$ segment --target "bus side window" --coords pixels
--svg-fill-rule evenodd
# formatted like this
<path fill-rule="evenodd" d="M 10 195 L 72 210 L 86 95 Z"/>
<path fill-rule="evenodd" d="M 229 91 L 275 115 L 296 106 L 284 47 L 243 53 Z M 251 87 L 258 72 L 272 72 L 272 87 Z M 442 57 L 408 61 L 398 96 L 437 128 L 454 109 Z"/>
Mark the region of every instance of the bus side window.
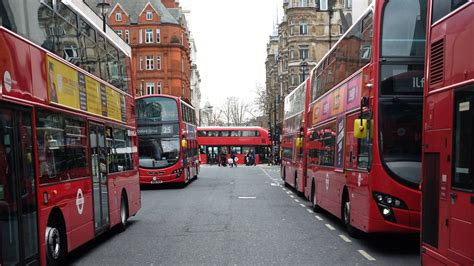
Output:
<path fill-rule="evenodd" d="M 367 127 L 367 134 L 366 138 L 360 139 L 358 139 L 358 146 L 357 167 L 361 169 L 368 169 L 370 164 L 370 148 L 372 136 L 372 125 L 371 120 L 368 120 Z M 362 118 L 367 119 L 369 119 L 369 115 L 366 113 L 362 115 Z"/>

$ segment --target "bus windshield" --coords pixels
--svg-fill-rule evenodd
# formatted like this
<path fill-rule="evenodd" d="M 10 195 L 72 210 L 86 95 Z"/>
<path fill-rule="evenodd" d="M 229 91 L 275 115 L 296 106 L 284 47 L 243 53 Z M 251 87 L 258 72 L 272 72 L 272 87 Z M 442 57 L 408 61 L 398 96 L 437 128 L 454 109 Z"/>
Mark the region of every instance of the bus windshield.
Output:
<path fill-rule="evenodd" d="M 421 180 L 421 174 L 422 122 L 422 105 L 421 100 L 409 102 L 398 98 L 393 98 L 392 100 L 381 102 L 380 111 L 381 130 L 380 135 L 382 154 L 382 159 L 391 172 L 397 177 L 414 185 L 418 185 Z"/>
<path fill-rule="evenodd" d="M 151 136 L 143 136 L 139 138 L 139 163 L 140 167 L 152 169 L 156 169 L 163 168 L 173 165 L 178 161 L 180 148 L 179 142 L 179 138 L 162 138 L 159 136 L 149 135 Z"/>
<path fill-rule="evenodd" d="M 381 56 L 384 57 L 424 57 L 425 47 L 426 13 L 427 7 L 426 1 L 418 0 L 419 1 L 409 0 L 398 0 L 396 1 L 387 1 L 384 12 L 382 31 L 382 39 Z"/>
<path fill-rule="evenodd" d="M 144 98 L 137 100 L 137 104 L 138 124 L 150 123 L 154 122 L 177 121 L 178 119 L 178 107 L 177 103 L 174 99 L 161 97 L 151 97 L 149 98 Z"/>

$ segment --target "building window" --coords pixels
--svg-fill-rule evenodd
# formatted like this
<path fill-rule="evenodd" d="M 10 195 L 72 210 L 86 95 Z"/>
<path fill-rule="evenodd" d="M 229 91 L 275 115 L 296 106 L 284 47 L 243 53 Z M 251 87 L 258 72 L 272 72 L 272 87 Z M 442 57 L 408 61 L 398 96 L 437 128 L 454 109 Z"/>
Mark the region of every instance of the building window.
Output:
<path fill-rule="evenodd" d="M 115 32 L 121 39 L 122 37 L 122 31 L 120 30 L 115 30 Z"/>
<path fill-rule="evenodd" d="M 140 29 L 139 32 L 139 44 L 142 44 L 143 40 L 142 42 L 142 29 Z"/>
<path fill-rule="evenodd" d="M 118 13 L 115 13 L 115 20 L 118 21 L 122 21 L 122 14 L 120 12 L 116 12 Z"/>
<path fill-rule="evenodd" d="M 308 7 L 308 0 L 299 0 L 299 6 L 302 7 Z"/>
<path fill-rule="evenodd" d="M 328 11 L 328 0 L 319 0 L 319 4 L 320 10 L 326 11 L 327 9 Z"/>
<path fill-rule="evenodd" d="M 345 8 L 347 9 L 351 9 L 352 7 L 352 0 L 345 0 L 344 3 Z"/>
<path fill-rule="evenodd" d="M 300 35 L 307 35 L 308 33 L 308 27 L 307 22 L 306 20 L 302 20 L 300 23 Z"/>
<path fill-rule="evenodd" d="M 161 38 L 160 37 L 160 29 L 156 29 L 156 42 L 159 43 L 160 43 Z"/>
<path fill-rule="evenodd" d="M 143 88 L 143 81 L 140 81 L 139 84 L 139 91 L 138 95 L 140 96 L 144 95 Z"/>
<path fill-rule="evenodd" d="M 143 58 L 144 57 L 140 56 L 139 61 L 139 70 L 143 70 Z"/>
<path fill-rule="evenodd" d="M 162 93 L 162 83 L 161 82 L 157 82 L 157 93 L 160 94 Z"/>
<path fill-rule="evenodd" d="M 153 56 L 147 56 L 146 59 L 146 70 L 152 70 L 154 69 Z"/>
<path fill-rule="evenodd" d="M 145 43 L 153 43 L 153 29 L 145 29 Z"/>
<path fill-rule="evenodd" d="M 153 15 L 151 11 L 147 11 L 146 16 L 146 20 L 152 20 L 153 19 Z"/>
<path fill-rule="evenodd" d="M 146 85 L 146 89 L 147 95 L 154 94 L 154 82 L 147 82 Z"/>
<path fill-rule="evenodd" d="M 125 41 L 128 45 L 130 43 L 129 34 L 129 30 L 125 30 Z"/>
<path fill-rule="evenodd" d="M 300 51 L 300 59 L 303 60 L 308 59 L 309 55 L 309 49 L 306 47 L 301 47 L 299 53 Z"/>
<path fill-rule="evenodd" d="M 161 56 L 157 56 L 156 59 L 157 64 L 156 67 L 157 70 L 161 70 Z"/>

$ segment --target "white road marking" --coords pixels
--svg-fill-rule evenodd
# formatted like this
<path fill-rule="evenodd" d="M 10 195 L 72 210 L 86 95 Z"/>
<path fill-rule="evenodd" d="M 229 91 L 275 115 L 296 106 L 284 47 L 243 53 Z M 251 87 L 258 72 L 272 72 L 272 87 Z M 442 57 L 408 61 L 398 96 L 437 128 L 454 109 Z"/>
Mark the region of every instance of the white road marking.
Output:
<path fill-rule="evenodd" d="M 305 208 L 306 206 L 304 204 L 300 203 L 300 206 Z"/>
<path fill-rule="evenodd" d="M 336 229 L 331 225 L 329 224 L 325 224 L 326 227 L 333 231 Z"/>
<path fill-rule="evenodd" d="M 294 196 L 292 195 L 288 195 L 292 198 L 294 198 Z"/>
<path fill-rule="evenodd" d="M 273 186 L 279 186 L 279 184 L 275 183 L 270 183 L 272 187 Z"/>
<path fill-rule="evenodd" d="M 287 191 L 287 189 L 286 188 L 282 188 L 282 190 Z"/>
<path fill-rule="evenodd" d="M 310 209 L 306 209 L 309 213 L 313 214 L 314 212 L 314 211 Z"/>
<path fill-rule="evenodd" d="M 265 174 L 266 175 L 271 179 L 273 179 L 273 177 L 269 175 L 265 169 L 261 168 L 260 168 Z"/>
<path fill-rule="evenodd" d="M 299 203 L 300 201 L 298 199 L 294 199 L 295 201 L 295 202 Z"/>
<path fill-rule="evenodd" d="M 288 194 L 292 194 L 292 192 L 290 191 L 285 192 Z"/>
<path fill-rule="evenodd" d="M 319 217 L 320 216 L 316 215 L 315 218 L 320 221 L 323 221 L 323 218 Z"/>
<path fill-rule="evenodd" d="M 371 261 L 375 261 L 376 259 L 368 254 L 368 253 L 363 250 L 358 250 L 359 253 L 364 256 L 367 260 Z"/>
<path fill-rule="evenodd" d="M 339 235 L 344 241 L 348 243 L 352 242 L 349 238 L 344 235 Z"/>
<path fill-rule="evenodd" d="M 237 198 L 242 199 L 256 199 L 256 197 L 250 197 L 240 196 Z"/>

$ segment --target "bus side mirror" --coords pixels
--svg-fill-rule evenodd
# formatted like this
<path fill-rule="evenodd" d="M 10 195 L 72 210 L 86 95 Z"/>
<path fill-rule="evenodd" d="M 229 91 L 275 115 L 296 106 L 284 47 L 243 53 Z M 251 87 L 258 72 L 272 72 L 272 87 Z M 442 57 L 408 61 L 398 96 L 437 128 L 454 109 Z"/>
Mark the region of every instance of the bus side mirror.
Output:
<path fill-rule="evenodd" d="M 303 145 L 303 138 L 301 137 L 297 137 L 296 140 L 296 146 L 297 148 L 301 148 Z"/>
<path fill-rule="evenodd" d="M 362 139 L 367 137 L 367 119 L 355 119 L 354 122 L 354 137 L 358 139 Z"/>
<path fill-rule="evenodd" d="M 181 142 L 181 146 L 184 148 L 188 147 L 187 146 L 187 140 L 186 139 L 182 139 Z"/>

